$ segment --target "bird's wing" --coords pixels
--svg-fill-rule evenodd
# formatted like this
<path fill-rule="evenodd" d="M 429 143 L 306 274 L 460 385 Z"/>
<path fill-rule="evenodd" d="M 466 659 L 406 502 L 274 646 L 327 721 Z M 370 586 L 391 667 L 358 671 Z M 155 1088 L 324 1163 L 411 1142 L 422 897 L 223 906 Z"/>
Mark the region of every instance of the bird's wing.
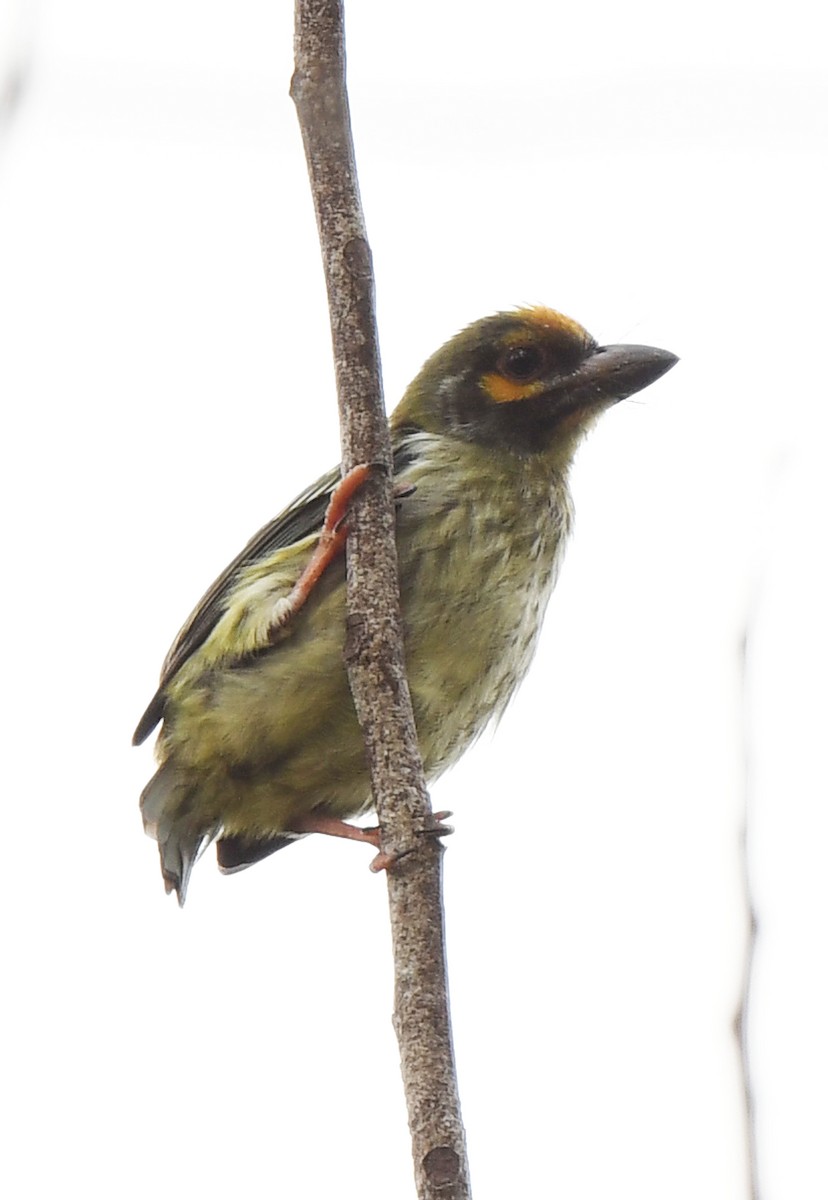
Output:
<path fill-rule="evenodd" d="M 323 476 L 297 498 L 279 515 L 258 531 L 209 588 L 178 634 L 165 659 L 158 689 L 138 724 L 133 739 L 135 746 L 144 741 L 163 717 L 166 688 L 185 662 L 207 639 L 226 609 L 226 602 L 240 573 L 254 563 L 313 534 L 321 528 L 330 496 L 340 478 L 340 470 L 335 468 Z"/>

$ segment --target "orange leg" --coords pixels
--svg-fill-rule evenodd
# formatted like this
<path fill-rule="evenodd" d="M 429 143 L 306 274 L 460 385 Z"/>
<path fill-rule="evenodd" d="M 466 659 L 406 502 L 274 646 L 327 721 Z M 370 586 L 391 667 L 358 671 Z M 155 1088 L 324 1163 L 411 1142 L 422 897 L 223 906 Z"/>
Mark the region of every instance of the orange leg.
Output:
<path fill-rule="evenodd" d="M 290 833 L 302 834 L 319 833 L 368 843 L 378 849 L 380 845 L 380 832 L 378 827 L 361 828 L 338 819 L 317 814 L 311 814 L 291 824 Z"/>
<path fill-rule="evenodd" d="M 380 851 L 371 862 L 370 869 L 374 872 L 385 871 L 411 851 L 396 854 L 382 852 L 380 846 L 380 827 L 358 827 L 335 818 L 310 814 L 292 824 L 290 832 L 297 834 L 319 833 L 363 842 L 371 845 Z M 432 815 L 433 825 L 419 832 L 432 836 L 445 836 L 453 832 L 451 827 L 441 823 L 453 814 L 447 811 L 440 811 Z"/>
<path fill-rule="evenodd" d="M 334 490 L 327 508 L 319 541 L 308 563 L 287 597 L 280 599 L 274 607 L 273 625 L 277 628 L 284 627 L 305 604 L 312 591 L 330 564 L 344 549 L 348 534 L 348 528 L 344 521 L 349 506 L 354 496 L 370 476 L 374 468 L 368 464 L 360 464 L 348 471 Z"/>

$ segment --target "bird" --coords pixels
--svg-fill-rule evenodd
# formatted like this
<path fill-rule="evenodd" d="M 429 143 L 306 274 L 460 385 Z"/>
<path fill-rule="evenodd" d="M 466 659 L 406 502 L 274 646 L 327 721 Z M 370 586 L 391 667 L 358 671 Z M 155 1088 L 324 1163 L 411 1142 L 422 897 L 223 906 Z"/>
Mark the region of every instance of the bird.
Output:
<path fill-rule="evenodd" d="M 637 345 L 600 345 L 579 323 L 555 310 L 537 304 L 484 317 L 456 334 L 427 360 L 390 417 L 397 547 L 406 667 L 425 774 L 430 783 L 454 763 L 506 706 L 530 665 L 574 517 L 568 475 L 579 443 L 602 412 L 653 383 L 679 360 L 667 350 Z M 157 771 L 140 795 L 145 831 L 158 842 L 163 882 L 183 906 L 194 862 L 214 840 L 220 871 L 231 874 L 316 831 L 378 843 L 377 833 L 348 823 L 373 807 L 366 757 L 343 660 L 346 624 L 345 513 L 371 467 L 363 464 L 343 480 L 338 468 L 323 475 L 254 536 L 214 582 L 180 630 L 163 664 L 160 683 L 133 735 L 137 746 L 161 724 L 156 746 Z"/>

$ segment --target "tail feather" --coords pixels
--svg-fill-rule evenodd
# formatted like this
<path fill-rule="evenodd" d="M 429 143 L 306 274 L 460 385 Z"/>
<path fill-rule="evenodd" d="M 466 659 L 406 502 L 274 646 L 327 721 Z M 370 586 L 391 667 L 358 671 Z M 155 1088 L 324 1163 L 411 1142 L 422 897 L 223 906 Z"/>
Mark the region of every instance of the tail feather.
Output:
<path fill-rule="evenodd" d="M 232 874 L 242 870 L 283 848 L 294 843 L 301 835 L 278 835 L 267 838 L 251 838 L 240 835 L 223 835 L 217 843 L 216 851 L 218 864 L 222 874 Z"/>
<path fill-rule="evenodd" d="M 183 907 L 192 868 L 203 850 L 220 833 L 220 824 L 197 820 L 192 812 L 193 788 L 182 779 L 171 764 L 166 763 L 158 770 L 142 792 L 140 804 L 146 833 L 157 840 L 162 873 L 167 893 L 175 890 L 179 905 Z"/>

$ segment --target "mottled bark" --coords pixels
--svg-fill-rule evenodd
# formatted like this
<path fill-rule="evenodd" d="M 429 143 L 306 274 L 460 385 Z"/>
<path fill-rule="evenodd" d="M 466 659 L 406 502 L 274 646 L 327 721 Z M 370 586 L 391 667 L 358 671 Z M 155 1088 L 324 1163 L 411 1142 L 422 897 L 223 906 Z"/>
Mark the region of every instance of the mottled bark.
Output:
<path fill-rule="evenodd" d="M 342 436 L 343 472 L 364 461 L 380 465 L 355 502 L 349 517 L 347 665 L 352 692 L 365 739 L 384 852 L 405 855 L 387 871 L 395 973 L 394 1026 L 398 1037 L 412 1139 L 416 1184 L 420 1200 L 465 1200 L 470 1194 L 464 1133 L 461 1121 L 449 1017 L 442 903 L 442 848 L 437 838 L 422 835 L 432 821 L 404 667 L 391 484 L 391 446 L 383 407 L 371 256 L 360 203 L 345 81 L 343 6 L 338 0 L 296 0 L 295 69 L 291 89 L 301 127 L 317 219 L 328 294 Z"/>

